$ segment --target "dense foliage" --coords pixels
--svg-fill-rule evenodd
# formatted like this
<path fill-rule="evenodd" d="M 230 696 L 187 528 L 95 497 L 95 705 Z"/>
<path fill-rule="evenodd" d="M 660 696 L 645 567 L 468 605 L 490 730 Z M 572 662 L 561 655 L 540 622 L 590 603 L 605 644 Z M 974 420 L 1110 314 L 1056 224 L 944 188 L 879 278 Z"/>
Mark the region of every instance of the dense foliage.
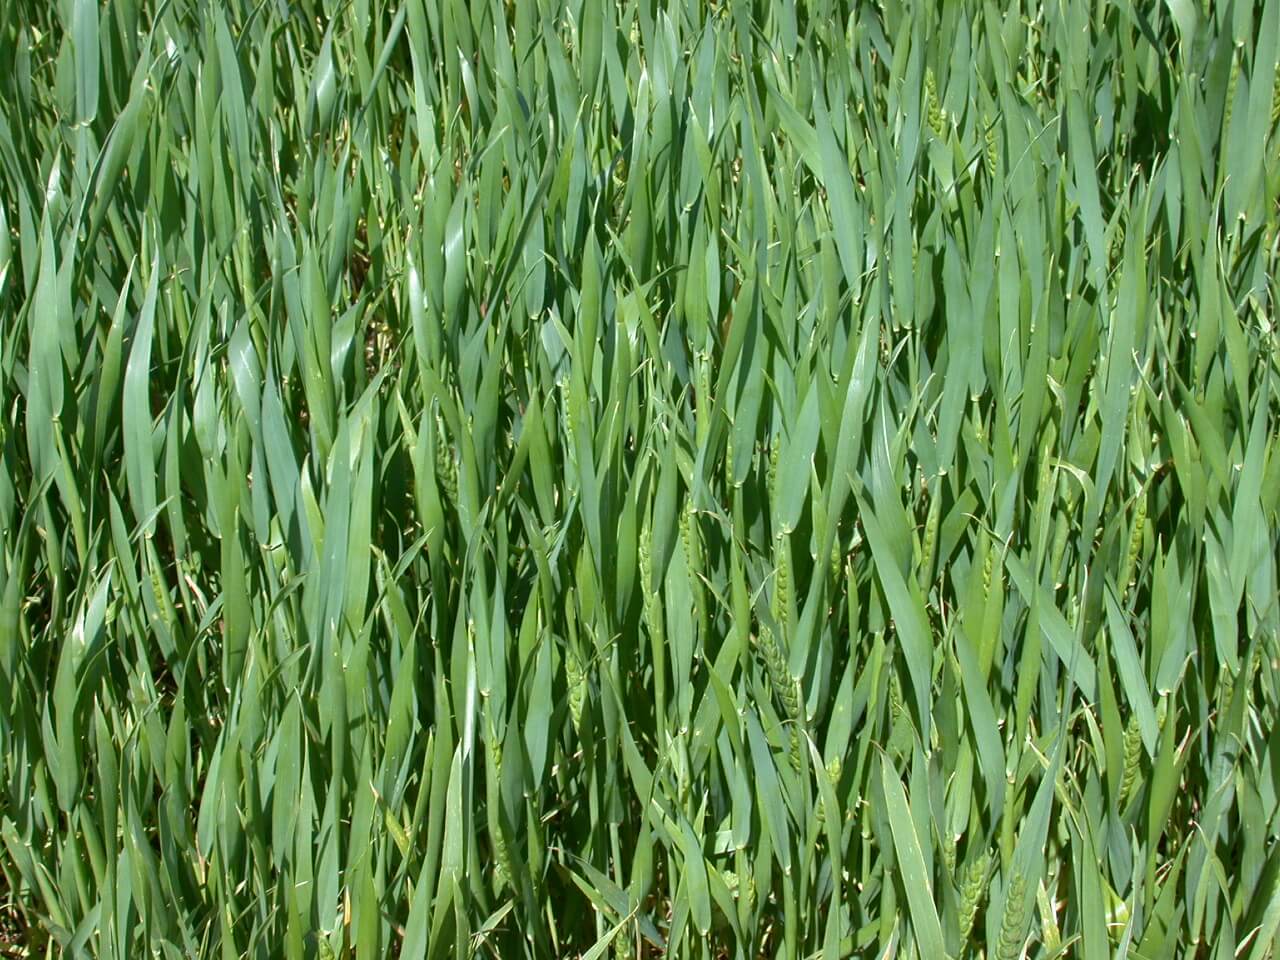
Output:
<path fill-rule="evenodd" d="M 0 0 L 0 892 L 10 953 L 113 957 L 971 957 L 1271 957 L 1280 929 L 1280 587 L 1280 360 L 1277 353 L 1280 2 L 597 0 Z"/>

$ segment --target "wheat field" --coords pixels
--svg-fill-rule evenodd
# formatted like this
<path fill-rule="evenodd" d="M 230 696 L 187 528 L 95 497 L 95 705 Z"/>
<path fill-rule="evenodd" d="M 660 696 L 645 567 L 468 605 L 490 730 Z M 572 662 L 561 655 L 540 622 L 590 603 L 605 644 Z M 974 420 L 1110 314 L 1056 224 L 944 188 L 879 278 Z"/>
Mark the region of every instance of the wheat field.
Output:
<path fill-rule="evenodd" d="M 1280 352 L 1280 0 L 986 0 L 0 0 L 0 957 L 139 958 L 952 958 L 1272 958 L 1280 941 Z"/>

